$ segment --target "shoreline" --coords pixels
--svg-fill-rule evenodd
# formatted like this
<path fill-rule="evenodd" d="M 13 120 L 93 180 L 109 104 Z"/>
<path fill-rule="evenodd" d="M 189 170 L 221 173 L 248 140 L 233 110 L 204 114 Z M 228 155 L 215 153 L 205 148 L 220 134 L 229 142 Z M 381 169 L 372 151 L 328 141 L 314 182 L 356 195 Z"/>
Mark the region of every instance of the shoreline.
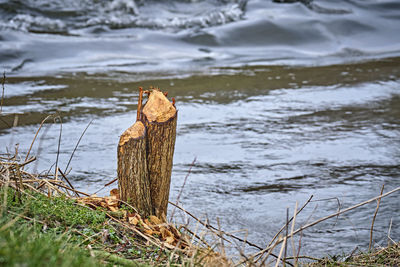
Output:
<path fill-rule="evenodd" d="M 142 218 L 134 212 L 134 207 L 122 205 L 115 195 L 115 191 L 108 197 L 87 196 L 83 197 L 70 196 L 68 192 L 78 193 L 62 181 L 55 182 L 53 177 L 39 177 L 24 171 L 23 167 L 35 160 L 28 160 L 26 164 L 16 162 L 15 158 L 7 160 L 2 159 L 1 164 L 2 174 L 0 196 L 2 200 L 0 223 L 0 263 L 11 265 L 23 263 L 29 266 L 39 263 L 48 257 L 56 262 L 64 264 L 92 266 L 100 264 L 107 265 L 111 264 L 125 266 L 150 265 L 172 265 L 236 266 L 245 266 L 253 264 L 259 266 L 271 260 L 268 256 L 274 255 L 274 261 L 281 261 L 284 257 L 288 266 L 306 265 L 311 266 L 349 266 L 371 264 L 375 266 L 395 265 L 400 263 L 400 243 L 391 240 L 387 247 L 373 250 L 368 253 L 354 251 L 346 255 L 335 255 L 319 259 L 307 256 L 286 257 L 282 254 L 283 246 L 277 246 L 287 238 L 279 236 L 272 247 L 278 247 L 277 255 L 272 254 L 273 249 L 267 250 L 267 257 L 253 255 L 243 255 L 238 261 L 233 259 L 231 255 L 226 255 L 224 241 L 233 236 L 220 229 L 214 232 L 208 227 L 208 234 L 213 234 L 219 245 L 210 244 L 208 239 L 199 237 L 195 230 L 178 227 L 170 223 L 162 224 L 151 218 Z M 28 247 L 20 252 L 27 254 L 20 257 L 14 248 L 24 246 Z M 34 255 L 42 250 L 43 255 L 39 258 Z M 379 200 L 383 195 L 374 198 Z"/>

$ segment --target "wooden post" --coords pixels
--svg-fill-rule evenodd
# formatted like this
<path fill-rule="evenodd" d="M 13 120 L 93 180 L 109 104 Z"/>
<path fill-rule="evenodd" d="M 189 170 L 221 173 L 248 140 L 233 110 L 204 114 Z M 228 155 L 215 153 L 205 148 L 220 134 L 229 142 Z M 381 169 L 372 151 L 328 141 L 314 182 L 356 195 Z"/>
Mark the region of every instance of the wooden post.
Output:
<path fill-rule="evenodd" d="M 167 99 L 165 94 L 156 89 L 148 92 L 149 96 L 148 100 L 142 110 L 142 97 L 143 91 L 140 87 L 140 91 L 136 123 L 133 125 L 122 134 L 118 147 L 118 172 L 119 188 L 121 199 L 133 205 L 143 216 L 154 215 L 163 220 L 166 221 L 167 210 L 173 161 L 173 156 L 176 136 L 177 112 L 174 98 L 172 103 Z"/>
<path fill-rule="evenodd" d="M 151 199 L 155 215 L 159 218 L 165 221 L 166 219 L 170 187 L 171 176 L 173 161 L 173 156 L 176 136 L 177 116 L 177 110 L 161 91 L 157 90 L 150 91 L 149 99 L 144 106 L 143 111 L 144 123 L 147 130 L 147 159 L 150 181 L 150 185 Z"/>

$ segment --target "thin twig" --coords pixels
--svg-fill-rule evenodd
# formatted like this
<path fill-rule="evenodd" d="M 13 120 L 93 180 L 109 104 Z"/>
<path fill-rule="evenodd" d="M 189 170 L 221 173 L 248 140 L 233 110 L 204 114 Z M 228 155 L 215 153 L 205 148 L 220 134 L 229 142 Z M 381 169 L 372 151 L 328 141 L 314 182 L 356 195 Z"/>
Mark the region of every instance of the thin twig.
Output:
<path fill-rule="evenodd" d="M 43 148 L 43 144 L 45 137 L 46 139 L 47 134 L 50 129 L 52 125 L 53 124 L 50 124 L 46 126 L 43 132 L 40 137 L 37 150 L 36 153 L 36 157 L 40 158 L 41 153 L 42 153 Z M 39 165 L 38 160 L 34 166 L 32 171 L 35 173 L 37 173 L 38 165 Z"/>
<path fill-rule="evenodd" d="M 130 208 L 137 213 L 139 213 L 137 209 L 127 202 L 120 199 L 118 199 L 118 201 Z"/>
<path fill-rule="evenodd" d="M 224 242 L 222 241 L 224 241 L 223 238 L 221 238 L 219 239 L 220 243 L 220 249 L 223 257 L 226 257 L 225 248 Z M 222 233 L 222 232 L 220 224 L 219 218 L 217 218 L 217 223 L 219 231 L 221 237 L 223 236 Z"/>
<path fill-rule="evenodd" d="M 298 249 L 296 257 L 299 258 L 300 253 L 302 245 L 303 232 L 301 230 L 299 239 L 298 244 Z"/>
<path fill-rule="evenodd" d="M 13 225 L 22 217 L 24 216 L 21 214 L 16 214 L 16 217 L 11 220 L 10 220 L 6 223 L 0 228 L 0 232 L 2 232 Z"/>
<path fill-rule="evenodd" d="M 295 249 L 293 234 L 295 226 L 297 211 L 298 206 L 298 202 L 296 201 L 295 209 L 294 212 L 293 219 L 291 227 L 291 243 L 293 252 L 294 262 L 294 266 L 297 266 L 298 257 L 297 259 L 296 255 L 296 247 Z M 284 258 L 287 259 L 289 258 Z"/>
<path fill-rule="evenodd" d="M 218 231 L 218 229 L 209 224 L 207 219 L 207 222 L 204 222 L 199 219 L 191 213 L 183 208 L 169 201 L 169 205 L 170 204 L 181 210 L 186 213 L 197 221 L 218 236 L 219 236 Z M 244 240 L 233 235 L 225 232 L 221 232 L 224 234 L 235 238 L 242 242 L 244 242 Z M 252 246 L 259 248 L 260 247 L 252 243 Z M 229 240 L 225 239 L 225 241 L 229 242 Z M 251 244 L 251 243 L 247 241 L 246 243 Z M 216 231 L 218 232 L 213 232 Z M 223 238 L 222 236 L 221 238 Z"/>
<path fill-rule="evenodd" d="M 372 246 L 373 230 L 375 220 L 378 212 L 381 199 L 380 197 L 377 201 L 377 206 L 375 210 L 371 225 L 370 234 L 369 251 L 371 251 Z M 381 190 L 380 195 L 382 195 L 383 194 L 384 186 L 383 184 Z"/>
<path fill-rule="evenodd" d="M 298 242 L 298 246 L 297 257 L 299 257 L 301 251 L 302 245 L 303 231 L 302 232 L 301 230 L 300 235 Z M 313 210 L 308 217 L 303 225 L 308 223 L 312 217 L 315 211 L 317 210 L 318 206 L 319 205 L 316 205 Z M 293 233 L 292 236 L 293 238 Z"/>
<path fill-rule="evenodd" d="M 193 241 L 195 237 L 196 238 L 206 246 L 209 247 L 211 246 L 204 240 L 205 239 L 201 237 L 192 231 L 185 225 L 181 225 L 180 227 L 181 229 L 181 227 L 185 229 L 185 231 L 186 231 L 193 236 L 193 240 L 192 238 Z"/>
<path fill-rule="evenodd" d="M 3 103 L 4 99 L 5 85 L 6 76 L 5 75 L 5 71 L 3 72 L 2 87 L 2 95 L 1 100 L 0 111 L 0 115 L 2 112 Z"/>
<path fill-rule="evenodd" d="M 77 197 L 79 197 L 79 195 L 75 189 L 66 176 L 61 170 L 59 167 L 58 170 L 62 176 L 66 181 L 70 187 L 71 187 L 73 192 L 74 192 Z"/>
<path fill-rule="evenodd" d="M 19 177 L 19 181 L 21 190 L 25 189 L 24 188 L 22 180 L 21 170 L 19 165 L 17 163 L 16 167 L 18 168 L 16 168 L 18 179 Z"/>
<path fill-rule="evenodd" d="M 7 165 L 19 165 L 17 166 L 22 167 L 36 160 L 36 157 L 33 157 L 31 158 L 20 164 L 19 164 L 15 162 L 3 162 L 0 164 Z"/>
<path fill-rule="evenodd" d="M 337 197 L 329 197 L 331 198 L 318 199 L 310 201 L 313 202 L 318 202 L 332 200 L 336 200 L 338 204 L 338 208 L 337 212 L 339 212 L 341 208 L 341 204 L 339 198 Z M 336 225 L 339 218 L 339 215 L 338 215 L 334 224 L 332 225 L 334 226 Z"/>
<path fill-rule="evenodd" d="M 29 149 L 28 150 L 27 154 L 25 158 L 25 160 L 26 162 L 28 158 L 31 150 L 36 139 L 39 132 L 46 120 L 53 116 L 54 115 L 48 115 L 41 123 L 34 137 L 34 139 L 33 139 Z"/>
<path fill-rule="evenodd" d="M 285 225 L 281 227 L 281 228 L 275 235 L 270 242 L 267 247 L 271 245 L 274 241 L 285 228 L 286 227 L 286 223 Z M 309 198 L 299 210 L 298 209 L 297 215 L 310 203 L 313 197 L 313 196 L 312 194 Z M 290 223 L 292 221 L 293 217 L 287 222 Z"/>
<path fill-rule="evenodd" d="M 140 121 L 141 119 L 142 102 L 143 96 L 143 88 L 141 87 L 139 87 L 139 96 L 138 101 L 137 112 L 137 116 L 136 121 Z"/>
<path fill-rule="evenodd" d="M 204 222 L 199 219 L 191 213 L 178 205 L 169 201 L 169 205 L 170 204 L 176 207 L 186 213 L 197 221 L 218 236 L 218 232 L 217 233 L 214 231 L 218 231 L 219 230 L 218 229 L 208 223 L 208 219 L 207 222 Z M 262 247 L 259 246 L 247 240 L 244 240 L 241 238 L 226 232 L 222 231 L 221 232 L 225 235 L 235 239 L 248 245 L 259 249 L 262 250 Z M 269 254 L 276 258 L 279 257 L 273 253 Z M 286 262 L 288 265 L 293 266 L 291 263 L 287 262 Z M 224 238 L 225 241 L 230 242 L 229 240 L 225 239 Z"/>
<path fill-rule="evenodd" d="M 54 119 L 54 123 L 57 118 L 58 118 L 60 122 L 60 129 L 58 143 L 57 153 L 56 157 L 55 174 L 55 180 L 58 180 L 58 163 L 60 151 L 61 142 L 62 132 L 62 120 L 60 116 L 58 116 Z"/>
<path fill-rule="evenodd" d="M 61 184 L 60 185 L 60 181 L 50 180 L 45 180 L 48 182 L 56 186 L 58 186 L 71 191 L 77 193 L 78 193 L 85 196 L 90 197 L 90 194 L 88 194 L 66 186 L 67 185 Z"/>
<path fill-rule="evenodd" d="M 388 238 L 388 247 L 390 244 L 390 240 L 393 244 L 397 243 L 390 237 L 391 231 L 393 218 L 391 218 L 390 222 L 387 236 Z"/>
<path fill-rule="evenodd" d="M 155 238 L 151 236 L 151 238 L 148 236 L 144 234 L 138 230 L 134 227 L 130 226 L 123 222 L 119 220 L 110 214 L 111 213 L 106 212 L 106 216 L 113 220 L 113 221 L 117 222 L 121 225 L 127 228 L 132 230 L 136 233 L 138 234 L 145 239 L 154 245 L 158 246 L 156 247 L 162 248 L 162 245 L 158 244 L 155 240 Z"/>
<path fill-rule="evenodd" d="M 194 165 L 196 161 L 196 157 L 195 157 L 192 162 L 189 169 L 187 174 L 186 175 L 184 179 L 184 181 L 178 194 L 176 201 L 176 205 L 179 205 L 179 201 L 184 188 L 188 178 L 191 172 L 192 168 Z M 173 218 L 175 213 L 176 207 L 175 205 L 173 211 L 172 209 L 171 218 Z"/>
<path fill-rule="evenodd" d="M 80 142 L 84 135 L 87 130 L 93 121 L 93 118 L 88 124 L 80 136 L 80 137 L 77 142 L 77 144 L 76 144 L 72 153 L 68 162 L 64 171 L 64 173 L 67 173 L 67 171 L 71 161 L 72 161 L 74 154 L 78 147 L 80 143 Z"/>
<path fill-rule="evenodd" d="M 278 242 L 277 242 L 273 243 L 273 244 L 271 248 L 268 252 L 264 258 L 265 259 L 261 262 L 260 266 L 264 266 L 265 262 L 266 262 L 270 255 L 272 255 L 272 252 L 278 244 Z M 241 263 L 236 266 L 243 264 Z M 261 256 L 262 258 L 262 255 Z"/>
<path fill-rule="evenodd" d="M 95 192 L 92 194 L 96 194 L 108 186 L 112 184 L 118 180 L 118 177 L 114 179 L 106 184 L 101 188 L 99 189 Z"/>
<path fill-rule="evenodd" d="M 12 188 L 16 190 L 18 190 L 17 186 L 7 182 L 0 180 L 0 183 L 2 183 L 6 185 L 6 186 L 10 186 Z M 36 200 L 38 198 L 36 198 L 30 194 L 25 191 L 20 191 L 24 194 L 30 197 L 31 197 Z M 29 186 L 28 184 L 27 186 Z M 15 181 L 14 182 L 15 184 Z"/>
<path fill-rule="evenodd" d="M 281 249 L 279 253 L 278 257 L 276 261 L 275 267 L 278 267 L 279 265 L 279 260 L 281 259 L 282 253 L 284 249 L 284 247 L 286 247 L 287 236 L 286 235 L 283 239 L 283 243 L 281 247 Z"/>
<path fill-rule="evenodd" d="M 287 257 L 288 260 L 293 259 L 297 261 L 298 258 L 311 259 L 309 260 L 319 261 L 320 259 L 321 258 L 317 258 L 305 255 L 299 255 L 301 256 L 291 257 Z"/>
<path fill-rule="evenodd" d="M 57 192 L 62 195 L 65 195 L 60 189 L 55 186 L 54 187 L 54 182 L 55 182 L 57 181 L 47 180 L 43 180 L 48 187 L 48 196 L 49 194 L 51 198 L 52 193 L 50 189 L 51 189 Z M 56 183 L 57 186 L 59 186 L 61 185 Z"/>
<path fill-rule="evenodd" d="M 118 178 L 116 178 L 104 185 L 104 187 L 106 187 L 112 184 L 118 180 Z"/>
<path fill-rule="evenodd" d="M 270 247 L 273 243 L 275 240 L 279 235 L 285 228 L 287 224 L 286 224 L 281 227 L 281 228 L 274 236 L 266 247 Z M 312 194 L 309 198 L 297 212 L 296 215 L 298 215 L 311 201 L 313 197 L 313 195 Z M 257 255 L 259 256 L 256 260 L 255 262 L 258 262 L 262 257 L 263 252 L 262 254 Z M 287 222 L 289 223 L 293 220 L 294 216 Z M 261 250 L 264 250 L 260 248 L 258 248 Z M 266 250 L 264 253 L 267 252 Z"/>
<path fill-rule="evenodd" d="M 286 231 L 286 236 L 288 236 L 289 217 L 289 208 L 287 208 L 286 213 L 286 226 L 285 233 Z M 286 261 L 287 251 L 287 243 L 289 242 L 285 242 L 284 253 L 284 257 L 283 257 Z M 284 261 L 283 266 L 284 267 L 286 266 Z"/>
<path fill-rule="evenodd" d="M 36 222 L 41 224 L 45 224 L 45 222 L 38 220 L 34 218 L 31 218 L 15 212 L 8 210 L 7 212 L 14 215 L 18 215 L 17 216 L 26 220 L 33 221 L 36 223 Z"/>
<path fill-rule="evenodd" d="M 29 184 L 25 183 L 25 186 L 31 189 L 31 190 L 36 192 L 40 194 L 43 194 L 43 192 L 41 192 L 38 190 L 33 186 Z M 35 199 L 36 199 L 36 198 L 28 194 L 29 196 Z M 24 190 L 23 192 L 25 192 Z M 25 194 L 27 194 L 26 192 Z"/>
<path fill-rule="evenodd" d="M 313 222 L 303 226 L 298 229 L 289 235 L 288 237 L 290 237 L 302 231 L 319 223 L 326 220 L 339 215 L 346 212 L 362 206 L 381 198 L 385 197 L 400 190 L 400 186 L 384 194 L 365 201 L 342 210 L 339 212 L 337 212 L 319 219 Z M 264 249 L 258 252 L 253 255 L 254 257 L 256 256 L 264 253 L 270 249 L 270 245 Z M 279 243 L 283 241 L 281 240 L 280 239 Z"/>

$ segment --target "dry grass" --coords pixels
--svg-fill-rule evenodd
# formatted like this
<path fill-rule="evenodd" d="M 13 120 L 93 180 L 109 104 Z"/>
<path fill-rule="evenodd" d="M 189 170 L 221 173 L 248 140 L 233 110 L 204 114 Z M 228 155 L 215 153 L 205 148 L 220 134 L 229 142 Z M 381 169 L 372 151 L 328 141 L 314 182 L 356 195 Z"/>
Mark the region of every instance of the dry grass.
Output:
<path fill-rule="evenodd" d="M 142 218 L 132 206 L 118 199 L 118 194 L 112 189 L 110 197 L 97 197 L 74 189 L 65 174 L 58 168 L 58 175 L 52 173 L 34 174 L 25 171 L 24 167 L 36 160 L 33 156 L 25 161 L 20 161 L 17 152 L 12 156 L 0 156 L 0 186 L 5 190 L 10 187 L 18 200 L 26 198 L 37 199 L 37 195 L 43 195 L 49 198 L 60 198 L 72 200 L 78 206 L 84 206 L 89 209 L 102 210 L 108 219 L 104 224 L 112 225 L 113 229 L 121 237 L 135 237 L 129 242 L 136 242 L 135 247 L 151 247 L 158 253 L 148 253 L 158 256 L 148 258 L 146 264 L 156 265 L 161 263 L 179 265 L 204 265 L 225 266 L 233 264 L 226 256 L 215 251 L 215 246 L 207 244 L 205 236 L 210 235 L 219 240 L 222 233 L 209 230 L 205 231 L 191 231 L 184 227 L 178 227 L 171 223 L 163 223 L 153 216 L 149 218 Z M 98 233 L 92 242 L 101 242 L 98 237 L 102 234 Z M 28 216 L 22 215 L 15 218 L 21 217 L 27 220 L 34 220 Z M 107 253 L 114 253 L 113 249 L 106 248 Z M 119 248 L 118 253 L 124 250 Z M 176 206 L 183 211 L 182 207 Z M 81 233 L 78 228 L 76 232 Z M 16 223 L 13 220 L 10 224 Z M 7 209 L 2 206 L 2 210 Z M 13 211 L 7 210 L 11 214 Z M 84 236 L 88 239 L 92 238 Z"/>
<path fill-rule="evenodd" d="M 312 197 L 298 210 L 296 205 L 295 211 L 292 217 L 287 216 L 287 222 L 265 248 L 259 246 L 239 237 L 213 226 L 207 221 L 198 218 L 175 203 L 169 203 L 198 222 L 196 229 L 191 229 L 186 225 L 176 226 L 171 223 L 162 223 L 155 218 L 141 218 L 132 206 L 118 199 L 118 193 L 113 190 L 111 196 L 107 197 L 91 196 L 87 193 L 76 190 L 62 171 L 58 169 L 59 176 L 52 173 L 34 174 L 25 171 L 25 167 L 36 160 L 34 156 L 21 161 L 17 150 L 13 156 L 6 155 L 0 156 L 0 184 L 3 188 L 10 187 L 15 191 L 18 198 L 26 197 L 35 198 L 34 194 L 44 195 L 50 198 L 64 197 L 75 201 L 76 205 L 84 206 L 91 209 L 102 209 L 113 226 L 120 236 L 128 235 L 139 237 L 135 239 L 136 247 L 151 247 L 155 250 L 164 252 L 158 255 L 156 259 L 148 258 L 146 264 L 156 265 L 160 264 L 220 266 L 276 266 L 280 265 L 296 266 L 301 265 L 298 260 L 304 258 L 315 260 L 310 266 L 395 266 L 400 264 L 400 251 L 399 244 L 395 244 L 370 253 L 347 256 L 345 259 L 334 258 L 315 259 L 311 257 L 302 257 L 298 255 L 301 244 L 299 243 L 296 254 L 293 237 L 296 233 L 300 233 L 305 229 L 340 214 L 382 198 L 399 190 L 398 188 L 381 195 L 302 226 L 295 230 L 296 217 L 307 205 Z M 228 249 L 236 246 L 240 256 L 234 261 L 225 254 Z M 243 252 L 246 245 L 260 249 L 255 253 L 250 255 Z M 292 256 L 286 255 L 287 246 L 289 242 L 292 246 L 293 252 Z M 113 254 L 114 250 L 106 248 L 105 252 Z M 98 237 L 92 242 L 100 242 Z M 29 220 L 25 215 L 24 219 Z"/>
<path fill-rule="evenodd" d="M 400 266 L 400 243 L 393 243 L 387 247 L 375 250 L 369 253 L 359 253 L 355 255 L 351 256 L 346 256 L 342 258 L 333 257 L 320 259 L 314 263 L 307 265 L 311 267 L 318 266 L 377 266 L 375 267 L 384 266 Z"/>

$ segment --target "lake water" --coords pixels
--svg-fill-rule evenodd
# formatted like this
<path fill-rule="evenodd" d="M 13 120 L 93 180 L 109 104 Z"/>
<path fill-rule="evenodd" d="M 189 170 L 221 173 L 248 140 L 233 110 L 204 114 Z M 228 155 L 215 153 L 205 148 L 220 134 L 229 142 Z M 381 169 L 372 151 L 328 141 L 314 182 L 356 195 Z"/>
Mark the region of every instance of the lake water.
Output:
<path fill-rule="evenodd" d="M 185 177 L 192 168 L 180 200 L 184 208 L 204 219 L 206 215 L 215 226 L 219 217 L 222 229 L 229 231 L 247 229 L 249 241 L 264 247 L 285 222 L 287 207 L 293 213 L 296 201 L 301 205 L 313 194 L 313 200 L 299 216 L 297 226 L 378 195 L 383 184 L 386 192 L 400 186 L 400 27 L 400 2 L 393 0 L 289 1 L 282 3 L 265 0 L 148 1 L 114 0 L 110 1 L 44 0 L 8 1 L 0 0 L 0 65 L 6 74 L 5 95 L 0 124 L 1 153 L 14 150 L 15 144 L 19 144 L 19 154 L 26 153 L 40 123 L 48 114 L 59 113 L 62 119 L 60 167 L 65 168 L 76 143 L 88 123 L 93 120 L 71 162 L 70 181 L 82 191 L 104 195 L 114 187 L 102 187 L 116 177 L 116 149 L 120 134 L 135 121 L 138 87 L 157 86 L 176 98 L 179 116 L 170 199 L 175 201 Z M 350 252 L 357 246 L 362 250 L 368 247 L 371 222 L 376 205 L 372 203 L 309 229 L 303 233 L 301 254 L 317 256 Z M 400 194 L 396 193 L 382 200 L 375 226 L 374 239 L 379 246 L 387 244 L 389 229 L 392 240 L 400 241 Z M 60 122 L 45 124 L 32 151 L 40 159 L 31 164 L 30 171 L 42 172 L 50 168 L 56 159 Z"/>

